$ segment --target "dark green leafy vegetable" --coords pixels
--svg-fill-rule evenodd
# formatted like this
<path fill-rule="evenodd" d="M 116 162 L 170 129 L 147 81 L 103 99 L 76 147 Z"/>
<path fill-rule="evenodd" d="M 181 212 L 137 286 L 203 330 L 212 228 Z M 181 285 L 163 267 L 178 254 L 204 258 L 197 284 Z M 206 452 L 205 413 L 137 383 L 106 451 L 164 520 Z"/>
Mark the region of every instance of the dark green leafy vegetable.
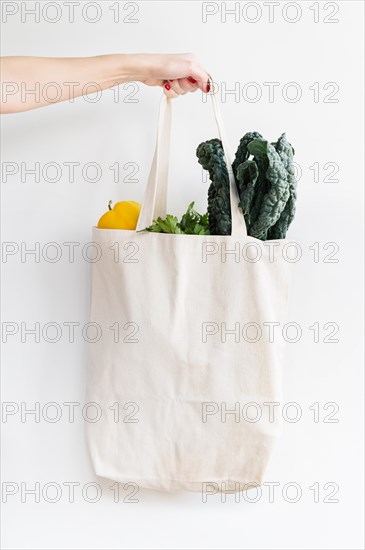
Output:
<path fill-rule="evenodd" d="M 294 150 L 283 134 L 276 143 L 269 144 L 258 132 L 248 132 L 241 138 L 232 167 L 240 199 L 239 205 L 242 209 L 249 235 L 262 240 L 284 238 L 295 213 L 296 185 L 293 163 Z M 200 164 L 209 172 L 211 183 L 208 192 L 208 202 L 209 226 L 211 234 L 227 235 L 231 233 L 231 214 L 229 196 L 229 182 L 228 173 L 221 142 L 217 139 L 212 139 L 199 145 L 196 153 Z"/>
<path fill-rule="evenodd" d="M 297 193 L 293 159 L 294 150 L 283 133 L 276 143 L 269 143 L 257 132 L 248 132 L 241 138 L 232 167 L 240 200 L 239 204 L 243 213 L 249 235 L 261 240 L 285 238 L 289 226 L 294 218 Z M 231 235 L 231 215 L 229 185 L 229 177 L 221 141 L 217 139 L 212 139 L 199 145 L 196 152 L 199 162 L 209 173 L 211 183 L 208 192 L 208 212 L 202 215 L 195 211 L 193 201 L 179 222 L 178 217 L 168 214 L 164 220 L 160 217 L 145 231 L 180 234 L 201 235 Z"/>
<path fill-rule="evenodd" d="M 198 158 L 198 162 L 208 171 L 212 182 L 208 190 L 208 204 L 209 226 L 210 234 L 223 235 L 229 235 L 231 232 L 231 216 L 229 186 L 229 178 L 226 164 L 224 158 L 224 154 L 221 143 L 219 139 L 212 139 L 199 145 L 196 152 Z"/>
<path fill-rule="evenodd" d="M 252 209 L 253 213 L 253 219 L 250 226 L 250 234 L 261 240 L 266 240 L 268 231 L 279 219 L 289 197 L 289 184 L 287 178 L 287 173 L 281 160 L 279 155 L 273 145 L 262 139 L 255 139 L 249 143 L 248 148 L 249 152 L 253 155 L 259 171 L 262 177 L 259 181 L 262 185 L 257 190 L 254 204 Z"/>
<path fill-rule="evenodd" d="M 252 132 L 247 132 L 241 139 L 232 165 L 233 173 L 237 179 L 237 172 L 238 166 L 244 162 L 248 159 L 250 154 L 248 148 L 249 143 L 255 139 L 263 139 L 262 135 L 256 131 Z"/>
<path fill-rule="evenodd" d="M 238 166 L 237 173 L 237 183 L 240 199 L 241 199 L 239 205 L 242 209 L 247 226 L 251 226 L 251 210 L 254 196 L 259 175 L 259 171 L 256 163 L 251 160 L 246 160 Z"/>
<path fill-rule="evenodd" d="M 289 184 L 289 197 L 279 219 L 274 226 L 269 229 L 268 234 L 268 239 L 276 239 L 285 238 L 287 230 L 294 218 L 296 209 L 297 188 L 297 184 L 295 176 L 295 171 L 293 161 L 294 153 L 294 149 L 288 142 L 284 132 L 277 142 L 272 144 L 277 151 L 282 161 L 287 172 L 287 177 Z"/>

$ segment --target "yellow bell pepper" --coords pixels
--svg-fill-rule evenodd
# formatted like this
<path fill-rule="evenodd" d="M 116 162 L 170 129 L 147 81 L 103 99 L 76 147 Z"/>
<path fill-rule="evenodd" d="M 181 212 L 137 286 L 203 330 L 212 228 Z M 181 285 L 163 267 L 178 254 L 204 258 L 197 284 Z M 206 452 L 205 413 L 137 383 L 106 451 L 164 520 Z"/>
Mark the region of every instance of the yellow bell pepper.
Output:
<path fill-rule="evenodd" d="M 116 229 L 133 230 L 136 228 L 141 208 L 141 206 L 138 202 L 132 201 L 121 201 L 116 203 L 113 208 L 111 207 L 112 201 L 109 201 L 108 206 L 109 210 L 99 219 L 97 227 L 103 229 Z"/>

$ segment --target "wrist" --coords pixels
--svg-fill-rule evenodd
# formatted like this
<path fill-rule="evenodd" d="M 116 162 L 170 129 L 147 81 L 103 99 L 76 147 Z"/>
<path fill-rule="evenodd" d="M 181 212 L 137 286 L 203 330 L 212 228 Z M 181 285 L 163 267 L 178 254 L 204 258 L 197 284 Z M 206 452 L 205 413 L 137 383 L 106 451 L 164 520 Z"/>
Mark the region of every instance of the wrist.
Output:
<path fill-rule="evenodd" d="M 108 67 L 108 80 L 118 84 L 133 81 L 142 81 L 149 78 L 153 78 L 158 71 L 158 67 L 159 55 L 151 54 L 112 54 L 107 56 L 109 58 Z"/>

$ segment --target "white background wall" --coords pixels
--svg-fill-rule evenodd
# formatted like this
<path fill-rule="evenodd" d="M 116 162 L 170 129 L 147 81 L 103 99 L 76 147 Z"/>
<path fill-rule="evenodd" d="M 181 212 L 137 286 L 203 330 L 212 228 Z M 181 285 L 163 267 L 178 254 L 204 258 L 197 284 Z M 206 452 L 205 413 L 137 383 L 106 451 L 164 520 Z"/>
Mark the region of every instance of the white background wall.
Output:
<path fill-rule="evenodd" d="M 92 23 L 82 18 L 82 4 L 75 8 L 75 22 L 68 22 L 68 7 L 58 1 L 60 20 L 52 24 L 57 8 L 49 6 L 38 21 L 21 11 L 34 6 L 34 2 L 2 2 L 20 9 L 2 25 L 2 55 L 81 56 L 120 52 L 194 52 L 219 83 L 231 89 L 236 85 L 241 96 L 221 96 L 223 114 L 233 148 L 247 130 L 258 130 L 272 142 L 286 130 L 301 171 L 297 214 L 288 236 L 302 245 L 302 259 L 297 263 L 291 295 L 289 319 L 302 325 L 302 340 L 288 345 L 284 381 L 284 403 L 296 402 L 303 413 L 297 423 L 286 422 L 265 478 L 280 484 L 271 503 L 266 486 L 258 503 L 236 502 L 231 494 L 223 504 L 218 495 L 203 503 L 200 494 L 162 494 L 140 490 L 137 503 L 115 502 L 110 484 L 94 477 L 85 445 L 83 420 L 78 406 L 74 423 L 70 423 L 64 402 L 83 402 L 87 347 L 78 329 L 74 343 L 69 343 L 66 328 L 58 343 L 22 341 L 19 331 L 3 347 L 3 401 L 16 403 L 13 415 L 3 422 L 3 483 L 13 482 L 20 489 L 3 504 L 3 547 L 9 549 L 225 548 L 270 549 L 362 549 L 362 400 L 361 321 L 363 154 L 362 129 L 362 34 L 363 2 L 282 2 L 270 23 L 268 3 L 238 3 L 237 22 L 231 14 L 223 21 L 224 4 L 209 3 L 216 12 L 203 23 L 201 2 L 153 2 L 120 3 L 120 23 L 113 21 L 112 3 L 99 1 L 100 21 Z M 96 103 L 80 98 L 73 102 L 2 117 L 2 170 L 14 162 L 19 172 L 2 180 L 2 241 L 32 248 L 56 241 L 62 249 L 62 258 L 55 263 L 16 253 L 3 262 L 2 321 L 19 323 L 78 322 L 81 327 L 88 321 L 90 266 L 79 252 L 91 238 L 91 227 L 105 210 L 108 200 L 141 199 L 153 152 L 160 89 L 121 85 L 119 102 L 108 89 Z M 175 100 L 169 212 L 181 213 L 194 198 L 200 210 L 205 210 L 207 189 L 194 150 L 201 141 L 216 137 L 211 106 L 197 94 Z M 15 408 L 55 402 L 60 404 L 63 418 L 53 424 L 41 415 L 38 423 L 28 414 L 24 423 Z M 21 498 L 21 482 L 28 488 L 53 482 L 62 486 L 62 498 L 55 504 L 41 496 L 38 504 L 31 495 Z M 50 169 L 37 183 L 31 174 L 22 181 L 21 166 L 32 169 L 37 161 L 41 170 L 51 161 L 60 165 L 60 181 L 49 181 L 56 173 Z M 104 491 L 98 503 L 87 502 L 80 492 L 86 483 L 98 482 Z M 99 163 L 103 175 L 95 183 L 83 178 L 82 169 L 89 161 Z M 303 493 L 296 504 L 284 498 L 283 488 L 287 482 L 296 482 Z M 125 182 L 127 162 L 137 164 L 136 182 Z M 79 242 L 74 263 L 68 262 L 66 242 Z M 337 343 L 323 342 L 331 333 L 329 322 L 338 324 Z M 67 482 L 77 482 L 73 504 L 68 500 Z M 66 162 L 78 162 L 74 181 L 70 181 Z M 120 181 L 114 182 L 110 165 L 120 163 Z M 302 92 L 297 102 L 290 102 L 295 87 L 284 87 L 291 82 Z M 244 85 L 251 82 L 263 95 L 255 102 L 250 102 L 255 90 Z M 311 325 L 319 323 L 319 342 L 315 344 Z M 269 101 L 269 82 L 276 82 L 274 101 Z M 318 403 L 320 421 L 314 422 L 313 403 Z M 320 502 L 315 502 L 313 486 L 318 482 Z M 92 20 L 97 12 L 90 6 L 85 15 Z M 333 166 L 325 163 L 336 163 L 338 171 L 329 182 Z M 315 181 L 313 165 L 319 166 L 319 181 Z M 315 263 L 313 243 L 320 253 Z M 332 251 L 337 262 L 327 262 Z M 332 422 L 324 417 L 333 411 Z"/>

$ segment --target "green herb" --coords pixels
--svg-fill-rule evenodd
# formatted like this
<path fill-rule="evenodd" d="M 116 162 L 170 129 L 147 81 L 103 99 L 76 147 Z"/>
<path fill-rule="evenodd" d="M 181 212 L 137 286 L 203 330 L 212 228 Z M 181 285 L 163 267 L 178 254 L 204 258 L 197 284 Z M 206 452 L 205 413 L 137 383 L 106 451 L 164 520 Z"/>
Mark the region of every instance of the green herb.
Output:
<path fill-rule="evenodd" d="M 187 234 L 191 234 L 204 235 L 209 234 L 208 212 L 203 215 L 199 214 L 194 208 L 194 201 L 189 206 L 186 213 L 182 217 L 179 223 L 180 228 L 182 233 Z"/>
<path fill-rule="evenodd" d="M 194 208 L 194 201 L 189 206 L 185 214 L 184 214 L 179 222 L 177 217 L 169 214 L 163 219 L 160 217 L 153 221 L 152 225 L 141 231 L 146 231 L 163 233 L 180 234 L 205 235 L 209 235 L 209 231 L 208 212 L 201 216 Z"/>

